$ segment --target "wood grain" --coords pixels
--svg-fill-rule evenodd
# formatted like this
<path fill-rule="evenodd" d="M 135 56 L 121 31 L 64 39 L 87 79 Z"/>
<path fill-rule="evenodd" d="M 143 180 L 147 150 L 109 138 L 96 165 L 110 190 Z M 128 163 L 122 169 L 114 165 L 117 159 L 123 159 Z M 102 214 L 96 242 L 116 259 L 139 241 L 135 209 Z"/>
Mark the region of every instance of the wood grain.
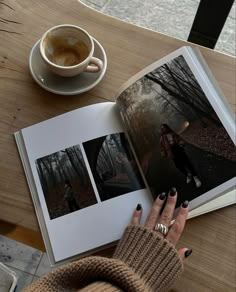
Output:
<path fill-rule="evenodd" d="M 44 252 L 46 251 L 43 240 L 41 235 L 42 234 L 37 231 L 32 230 L 27 228 L 0 220 L 0 227 L 1 235 L 3 235 L 13 240 L 18 241 L 22 243 Z"/>
<path fill-rule="evenodd" d="M 18 226 L 20 225 L 39 232 L 38 226 L 29 192 L 13 136 L 15 131 L 73 109 L 87 105 L 108 100 L 112 101 L 119 87 L 125 81 L 144 67 L 148 65 L 180 47 L 189 43 L 182 41 L 120 21 L 95 11 L 74 0 L 43 0 L 39 1 L 27 0 L 17 1 L 8 0 L 0 2 L 0 44 L 0 178 L 0 219 L 10 222 Z M 102 82 L 88 93 L 70 97 L 54 95 L 41 89 L 31 78 L 28 67 L 28 59 L 30 50 L 34 44 L 48 28 L 61 23 L 69 23 L 82 26 L 104 46 L 108 57 L 108 70 Z M 175 291 L 235 291 L 235 207 L 232 206 L 189 221 L 181 242 L 185 246 L 191 246 L 194 250 L 193 255 L 186 262 L 186 272 L 176 286 Z M 235 111 L 235 58 L 215 52 L 209 49 L 200 47 L 201 51 L 234 111 Z M 23 241 L 23 235 L 19 235 L 18 239 Z"/>
<path fill-rule="evenodd" d="M 236 285 L 235 270 L 236 272 L 236 230 L 235 226 L 236 218 L 236 205 L 219 210 L 191 219 L 187 223 L 182 237 L 178 245 L 180 247 L 191 247 L 193 250 L 192 256 L 185 260 L 185 271 L 184 275 L 176 284 L 174 291 L 183 292 L 199 292 L 197 291 L 206 292 L 210 291 L 221 292 L 231 292 L 235 291 Z"/>

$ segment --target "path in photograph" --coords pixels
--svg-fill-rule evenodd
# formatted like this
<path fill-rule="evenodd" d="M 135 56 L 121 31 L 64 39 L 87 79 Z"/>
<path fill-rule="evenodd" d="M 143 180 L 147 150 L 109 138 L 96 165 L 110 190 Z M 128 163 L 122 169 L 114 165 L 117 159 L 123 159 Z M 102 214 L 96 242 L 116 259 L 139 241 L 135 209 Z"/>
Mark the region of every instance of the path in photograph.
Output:
<path fill-rule="evenodd" d="M 216 186 L 216 179 L 217 181 L 217 185 L 219 185 L 234 177 L 236 170 L 236 163 L 215 154 L 201 149 L 191 144 L 185 144 L 185 150 L 187 154 L 195 168 L 202 183 L 201 187 L 197 188 L 193 179 L 188 185 L 186 182 L 186 178 L 175 166 L 172 160 L 164 161 L 166 160 L 161 159 L 158 151 L 153 151 L 150 161 L 147 176 L 149 179 L 156 194 L 169 190 L 169 188 L 173 186 L 177 188 L 178 192 L 178 198 L 177 207 L 185 200 L 191 200 L 208 191 Z"/>
<path fill-rule="evenodd" d="M 98 191 L 101 201 L 107 200 L 134 191 L 144 188 L 145 186 L 133 155 L 131 151 L 129 143 L 124 133 L 116 133 L 85 142 L 83 144 L 86 154 Z"/>
<path fill-rule="evenodd" d="M 173 186 L 177 187 L 179 194 L 178 204 L 186 199 L 191 200 L 208 191 L 235 177 L 236 171 L 236 148 L 214 110 L 183 56 L 179 56 L 156 69 L 134 83 L 121 94 L 117 101 L 131 140 L 144 173 L 154 196 L 164 191 L 166 192 Z M 198 188 L 192 176 L 197 176 L 201 183 Z M 194 171 L 191 171 L 187 165 L 190 161 Z M 187 178 L 192 173 L 191 182 L 187 183 Z"/>
<path fill-rule="evenodd" d="M 45 199 L 50 218 L 53 219 L 90 206 L 97 203 L 97 200 L 93 190 L 86 166 L 81 151 L 80 146 L 76 145 L 71 147 L 43 157 L 36 160 L 36 165 Z"/>

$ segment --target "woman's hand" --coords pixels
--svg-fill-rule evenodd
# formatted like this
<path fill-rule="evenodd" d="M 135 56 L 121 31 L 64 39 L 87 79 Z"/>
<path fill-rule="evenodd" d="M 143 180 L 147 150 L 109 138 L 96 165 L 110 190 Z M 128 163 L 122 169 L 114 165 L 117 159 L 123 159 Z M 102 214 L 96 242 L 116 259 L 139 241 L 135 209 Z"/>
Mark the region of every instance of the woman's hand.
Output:
<path fill-rule="evenodd" d="M 169 228 L 169 230 L 165 236 L 160 231 L 156 230 L 155 232 L 158 232 L 160 236 L 164 237 L 175 247 L 183 231 L 189 210 L 188 205 L 188 201 L 184 202 L 179 209 L 177 216 L 173 224 L 170 226 L 173 216 L 176 204 L 177 198 L 177 192 L 175 188 L 172 188 L 167 196 L 165 193 L 160 194 L 155 201 L 150 212 L 144 225 L 147 229 L 155 230 L 158 223 L 163 225 Z M 142 212 L 142 208 L 139 204 L 133 214 L 131 222 L 132 225 L 139 225 L 140 223 Z M 188 257 L 191 254 L 192 250 L 187 248 L 182 248 L 178 250 L 181 261 L 183 262 L 184 258 Z M 162 212 L 161 211 L 163 206 L 166 199 L 166 204 Z"/>

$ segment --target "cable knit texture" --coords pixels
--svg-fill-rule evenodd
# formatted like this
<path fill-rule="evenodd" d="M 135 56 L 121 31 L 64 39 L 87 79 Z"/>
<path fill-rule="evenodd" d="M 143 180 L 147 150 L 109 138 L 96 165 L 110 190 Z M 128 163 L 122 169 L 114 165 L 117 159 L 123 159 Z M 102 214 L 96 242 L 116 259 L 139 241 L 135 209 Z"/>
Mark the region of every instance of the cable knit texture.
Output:
<path fill-rule="evenodd" d="M 156 232 L 141 226 L 137 226 L 129 225 L 126 229 L 119 243 L 112 259 L 94 256 L 85 258 L 66 265 L 59 269 L 48 274 L 40 279 L 25 290 L 25 292 L 39 291 L 42 292 L 62 292 L 66 291 L 99 292 L 103 291 L 110 292 L 119 292 L 123 291 L 132 292 L 159 292 L 168 291 L 184 268 L 176 250 L 168 241 L 164 239 Z"/>

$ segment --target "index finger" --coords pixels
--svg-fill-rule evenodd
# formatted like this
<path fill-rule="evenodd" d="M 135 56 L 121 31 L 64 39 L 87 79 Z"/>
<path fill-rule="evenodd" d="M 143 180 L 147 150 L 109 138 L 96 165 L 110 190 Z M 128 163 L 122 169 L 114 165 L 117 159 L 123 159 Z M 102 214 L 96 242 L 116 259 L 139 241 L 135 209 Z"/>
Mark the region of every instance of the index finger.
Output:
<path fill-rule="evenodd" d="M 189 209 L 188 207 L 189 203 L 188 201 L 185 201 L 181 206 L 179 210 L 178 214 L 166 237 L 167 240 L 171 242 L 175 247 L 183 231 L 187 217 Z"/>

